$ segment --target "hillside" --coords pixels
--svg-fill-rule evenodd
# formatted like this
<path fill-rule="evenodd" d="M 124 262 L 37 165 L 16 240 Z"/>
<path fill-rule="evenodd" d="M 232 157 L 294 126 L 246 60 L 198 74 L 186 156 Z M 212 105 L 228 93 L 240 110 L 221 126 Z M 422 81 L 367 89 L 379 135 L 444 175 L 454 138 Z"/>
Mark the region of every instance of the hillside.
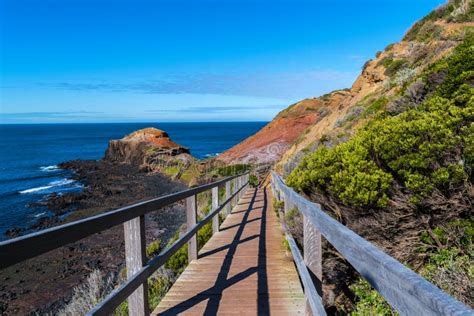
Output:
<path fill-rule="evenodd" d="M 335 91 L 320 97 L 311 99 L 319 114 L 313 123 L 301 126 L 293 118 L 292 123 L 298 125 L 299 135 L 293 134 L 293 141 L 278 153 L 279 159 L 273 167 L 287 178 L 287 183 L 309 198 L 322 204 L 325 210 L 355 231 L 465 303 L 474 306 L 473 249 L 473 217 L 474 108 L 474 6 L 472 2 L 456 0 L 438 8 L 411 27 L 400 42 L 389 45 L 364 64 L 362 71 L 350 89 Z M 391 314 L 391 310 L 384 302 L 355 272 L 347 263 L 339 258 L 334 250 L 325 245 L 323 271 L 324 300 L 329 310 L 343 312 Z M 259 144 L 286 134 L 286 127 L 280 127 L 281 115 L 298 117 L 300 109 L 296 106 L 290 106 L 258 133 L 222 155 L 229 162 L 242 162 L 244 158 L 263 147 Z M 274 155 L 269 159 L 259 159 L 260 164 L 276 160 Z M 293 226 L 294 233 L 299 234 L 301 230 Z M 291 223 L 298 223 L 300 219 L 292 218 Z"/>

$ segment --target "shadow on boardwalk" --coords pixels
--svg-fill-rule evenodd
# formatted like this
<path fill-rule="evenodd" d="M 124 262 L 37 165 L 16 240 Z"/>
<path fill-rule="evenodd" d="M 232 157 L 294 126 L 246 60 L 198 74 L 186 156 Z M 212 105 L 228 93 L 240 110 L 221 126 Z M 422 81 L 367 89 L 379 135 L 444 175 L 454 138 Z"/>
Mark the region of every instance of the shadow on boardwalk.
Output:
<path fill-rule="evenodd" d="M 154 313 L 159 315 L 194 314 L 214 315 L 229 312 L 235 313 L 240 311 L 263 315 L 270 314 L 271 306 L 268 269 L 268 236 L 272 237 L 272 250 L 281 250 L 281 233 L 275 235 L 276 216 L 271 211 L 273 234 L 269 235 L 267 229 L 267 219 L 269 206 L 267 191 L 264 187 L 257 189 L 249 189 L 221 226 L 221 231 L 213 236 L 200 252 L 198 260 L 193 261 L 183 273 L 157 308 Z M 284 264 L 281 268 L 277 269 L 276 277 L 282 279 L 271 282 L 275 285 L 276 293 L 281 296 L 287 282 L 289 291 L 298 295 L 291 295 L 299 304 L 299 298 L 302 294 L 301 289 L 294 291 L 295 284 L 286 281 L 288 267 Z M 284 257 L 284 251 L 271 251 L 275 255 L 279 255 L 285 263 L 291 263 L 290 259 Z M 293 266 L 293 275 L 297 282 L 298 278 Z"/>

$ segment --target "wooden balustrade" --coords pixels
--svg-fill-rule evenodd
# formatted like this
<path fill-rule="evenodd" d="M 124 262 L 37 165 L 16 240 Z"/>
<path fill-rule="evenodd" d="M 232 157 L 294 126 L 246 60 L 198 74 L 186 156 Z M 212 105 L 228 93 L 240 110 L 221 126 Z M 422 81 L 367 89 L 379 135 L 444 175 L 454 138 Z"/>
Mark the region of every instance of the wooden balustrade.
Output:
<path fill-rule="evenodd" d="M 304 216 L 304 264 L 302 264 L 301 254 L 291 235 L 286 231 L 287 238 L 299 273 L 303 283 L 309 309 L 307 313 L 318 315 L 325 315 L 321 297 L 322 261 L 321 236 L 327 239 L 337 250 L 388 302 L 394 309 L 402 315 L 474 315 L 473 310 L 450 296 L 411 270 L 322 211 L 319 205 L 309 201 L 288 187 L 280 176 L 272 172 L 271 188 L 275 197 L 284 201 L 286 212 L 295 206 Z"/>
<path fill-rule="evenodd" d="M 248 180 L 248 172 L 218 181 L 129 206 L 77 221 L 5 241 L 0 242 L 0 268 L 5 268 L 14 264 L 63 246 L 104 230 L 120 224 L 124 224 L 125 249 L 127 273 L 127 281 L 116 289 L 103 301 L 98 304 L 88 315 L 110 315 L 126 298 L 128 302 L 129 315 L 149 315 L 147 293 L 147 279 L 175 253 L 188 242 L 188 251 L 189 261 L 196 259 L 198 254 L 197 231 L 207 223 L 213 220 L 213 232 L 217 232 L 219 228 L 219 214 L 224 208 L 227 215 L 230 211 L 229 207 L 245 188 Z M 145 239 L 145 214 L 177 202 L 185 199 L 187 220 L 187 232 L 169 247 L 147 262 Z M 197 194 L 208 190 L 212 190 L 212 207 L 210 211 L 201 221 L 197 222 Z M 226 191 L 224 203 L 219 204 L 218 195 L 218 187 L 225 184 Z M 230 190 L 232 180 L 234 182 L 232 194 Z"/>

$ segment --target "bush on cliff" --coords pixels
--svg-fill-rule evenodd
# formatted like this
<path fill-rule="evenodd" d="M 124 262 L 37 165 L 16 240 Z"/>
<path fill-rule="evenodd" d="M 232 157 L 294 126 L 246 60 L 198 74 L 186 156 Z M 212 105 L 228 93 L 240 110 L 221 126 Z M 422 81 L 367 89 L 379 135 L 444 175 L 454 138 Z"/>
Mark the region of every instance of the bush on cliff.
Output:
<path fill-rule="evenodd" d="M 287 179 L 289 185 L 308 194 L 314 191 L 329 195 L 350 206 L 366 208 L 386 206 L 395 180 L 410 198 L 411 202 L 417 204 L 425 198 L 435 189 L 449 196 L 450 192 L 463 185 L 468 178 L 472 179 L 474 125 L 474 89 L 468 84 L 474 76 L 473 36 L 455 49 L 452 55 L 434 64 L 424 76 L 425 79 L 435 73 L 443 73 L 443 81 L 437 87 L 433 95 L 428 98 L 419 106 L 393 117 L 386 114 L 377 116 L 349 140 L 330 149 L 323 147 L 305 157 L 298 167 L 294 169 Z"/>

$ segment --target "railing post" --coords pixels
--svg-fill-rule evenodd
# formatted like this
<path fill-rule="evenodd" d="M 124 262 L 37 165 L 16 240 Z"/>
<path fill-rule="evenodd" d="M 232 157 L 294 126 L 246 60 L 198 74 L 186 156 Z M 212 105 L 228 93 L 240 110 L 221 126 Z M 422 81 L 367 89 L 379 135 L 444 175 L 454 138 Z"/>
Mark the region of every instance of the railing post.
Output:
<path fill-rule="evenodd" d="M 243 181 L 242 176 L 239 176 L 238 181 L 239 185 L 239 189 L 241 189 L 243 185 Z M 240 190 L 239 195 L 239 201 L 242 198 L 243 190 Z"/>
<path fill-rule="evenodd" d="M 231 185 L 230 181 L 227 181 L 225 184 L 225 199 L 226 201 L 230 198 L 231 194 Z M 232 201 L 229 201 L 226 205 L 226 215 L 229 215 L 231 212 L 231 205 Z"/>
<path fill-rule="evenodd" d="M 240 188 L 240 177 L 237 177 L 235 180 L 236 188 L 236 193 Z M 240 193 L 241 192 L 237 193 L 236 198 L 236 204 L 238 204 L 240 197 Z"/>
<path fill-rule="evenodd" d="M 303 232 L 304 240 L 303 244 L 304 250 L 304 261 L 309 271 L 316 289 L 322 299 L 322 257 L 321 238 L 321 234 L 318 229 L 315 228 L 307 218 L 303 215 Z M 313 315 L 311 308 L 307 300 L 306 301 L 306 315 Z"/>
<path fill-rule="evenodd" d="M 145 224 L 144 216 L 140 216 L 124 223 L 125 254 L 126 258 L 127 278 L 130 278 L 142 268 L 146 262 Z M 145 282 L 128 297 L 128 307 L 129 315 L 136 315 L 140 316 L 149 315 L 148 296 L 148 289 L 147 282 Z"/>
<path fill-rule="evenodd" d="M 218 201 L 219 194 L 218 193 L 218 188 L 217 186 L 213 188 L 212 189 L 212 203 L 211 210 L 213 210 L 215 209 L 219 206 Z M 214 233 L 218 232 L 219 230 L 219 214 L 216 214 L 213 218 L 212 224 L 213 232 Z"/>
<path fill-rule="evenodd" d="M 291 208 L 289 199 L 287 198 L 286 194 L 283 194 L 284 209 L 284 213 L 285 215 L 289 212 Z"/>
<path fill-rule="evenodd" d="M 232 193 L 233 195 L 236 191 L 237 193 L 237 183 L 236 178 L 235 178 L 231 180 L 232 182 Z M 237 204 L 237 198 L 238 200 L 237 196 L 234 196 L 232 200 L 232 207 L 235 207 Z"/>
<path fill-rule="evenodd" d="M 197 197 L 198 196 L 194 195 L 186 198 L 186 207 L 187 227 L 187 231 L 189 231 L 196 225 L 197 211 Z M 195 233 L 194 235 L 188 242 L 188 262 L 190 262 L 198 257 L 198 253 L 197 238 Z"/>

